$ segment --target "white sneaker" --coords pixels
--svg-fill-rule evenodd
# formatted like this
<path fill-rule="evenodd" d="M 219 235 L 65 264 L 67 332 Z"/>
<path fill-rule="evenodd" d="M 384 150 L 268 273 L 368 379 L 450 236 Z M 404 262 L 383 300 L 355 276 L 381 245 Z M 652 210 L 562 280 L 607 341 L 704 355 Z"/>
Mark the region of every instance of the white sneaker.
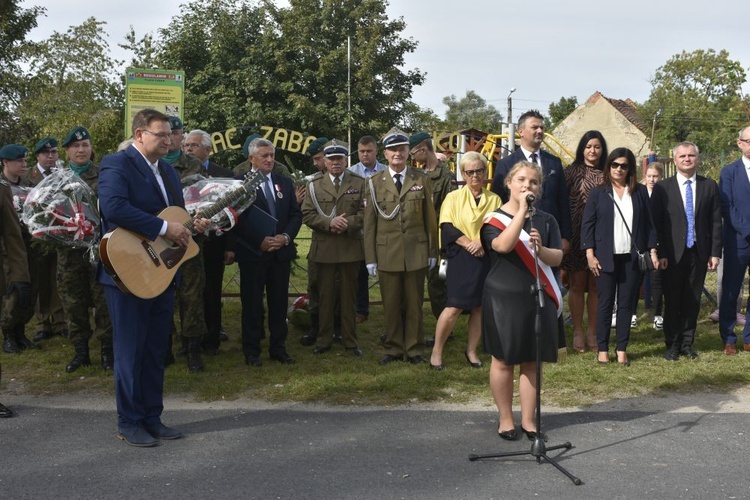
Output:
<path fill-rule="evenodd" d="M 653 326 L 655 330 L 662 330 L 663 328 L 663 317 L 661 316 L 654 316 Z"/>
<path fill-rule="evenodd" d="M 633 315 L 631 319 L 631 325 L 630 323 L 631 328 L 637 327 L 637 316 L 635 315 Z"/>
<path fill-rule="evenodd" d="M 611 322 L 611 328 L 616 328 L 616 321 L 617 317 L 616 312 L 617 311 L 613 312 Z"/>

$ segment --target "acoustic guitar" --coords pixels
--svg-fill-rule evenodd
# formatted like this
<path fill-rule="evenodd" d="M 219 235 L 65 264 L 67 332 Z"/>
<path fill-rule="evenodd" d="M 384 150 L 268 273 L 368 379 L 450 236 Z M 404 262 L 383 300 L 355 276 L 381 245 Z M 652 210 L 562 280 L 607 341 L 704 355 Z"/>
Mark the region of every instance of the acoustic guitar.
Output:
<path fill-rule="evenodd" d="M 150 299 L 162 294 L 173 281 L 176 273 L 182 264 L 199 253 L 199 247 L 191 237 L 187 247 L 182 247 L 160 235 L 154 242 L 132 231 L 117 227 L 103 236 L 100 242 L 99 251 L 102 263 L 119 288 L 123 291 L 144 299 Z M 200 215 L 205 218 L 211 218 L 225 208 L 243 199 L 254 203 L 257 187 L 266 179 L 263 174 L 257 171 L 248 173 L 242 186 L 228 193 L 212 205 L 199 211 Z M 178 222 L 192 232 L 193 228 L 193 218 L 184 208 L 177 206 L 170 206 L 159 213 L 158 217 L 168 222 Z"/>

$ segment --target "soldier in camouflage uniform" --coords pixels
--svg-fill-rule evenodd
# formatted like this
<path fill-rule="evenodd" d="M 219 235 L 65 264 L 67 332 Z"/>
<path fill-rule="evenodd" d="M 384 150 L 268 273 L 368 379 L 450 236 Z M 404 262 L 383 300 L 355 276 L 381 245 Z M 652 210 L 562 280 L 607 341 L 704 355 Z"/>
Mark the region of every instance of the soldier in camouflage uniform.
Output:
<path fill-rule="evenodd" d="M 96 266 L 91 260 L 87 249 L 60 246 L 57 250 L 58 276 L 58 289 L 68 324 L 69 337 L 75 349 L 75 356 L 66 367 L 66 372 L 72 373 L 82 366 L 87 366 L 91 364 L 89 353 L 89 340 L 93 334 L 90 321 L 89 308 L 94 307 L 94 322 L 97 339 L 101 341 L 101 367 L 106 371 L 113 370 L 114 358 L 112 343 L 112 327 L 102 286 L 96 281 Z M 62 143 L 66 153 L 69 168 L 90 186 L 93 191 L 97 193 L 99 167 L 91 159 L 92 155 L 91 138 L 87 129 L 80 125 L 71 130 Z"/>
<path fill-rule="evenodd" d="M 436 216 L 438 221 L 442 204 L 448 193 L 456 188 L 455 177 L 446 164 L 439 162 L 435 153 L 431 136 L 426 132 L 418 132 L 409 137 L 410 154 L 412 158 L 430 179 L 433 187 L 432 197 Z M 445 307 L 447 296 L 446 283 L 438 277 L 439 268 L 436 266 L 427 272 L 428 292 L 432 312 L 437 320 Z M 434 339 L 426 339 L 426 346 L 434 345 Z"/>
<path fill-rule="evenodd" d="M 7 353 L 17 353 L 29 348 L 37 346 L 25 336 L 25 324 L 33 317 L 34 305 L 29 299 L 22 305 L 17 294 L 9 294 L 4 298 L 0 322 L 4 337 L 3 350 Z M 26 147 L 14 144 L 9 144 L 0 149 L 0 163 L 2 167 L 0 178 L 4 186 L 10 187 L 12 194 L 12 203 L 16 213 L 20 211 L 26 192 L 23 188 L 27 187 L 22 177 L 26 167 Z M 22 228 L 23 254 L 26 259 L 29 255 L 31 237 L 27 230 Z M 15 263 L 9 259 L 4 265 L 3 274 L 10 282 L 13 270 L 9 267 Z M 18 249 L 7 249 L 7 253 L 18 252 Z M 33 282 L 29 292 L 34 297 Z M 28 260 L 22 266 L 28 270 Z"/>
<path fill-rule="evenodd" d="M 9 281 L 8 293 L 4 297 L 0 294 L 0 310 L 5 299 L 13 297 L 23 306 L 28 305 L 31 295 L 31 288 L 27 264 L 27 257 L 21 233 L 21 227 L 15 213 L 13 206 L 11 190 L 5 181 L 0 181 L 0 236 L 7 255 L 0 252 L 0 266 L 2 266 L 4 258 L 8 259 Z M 12 417 L 13 413 L 10 409 L 0 404 L 0 418 Z M 0 290 L 6 290 L 5 274 L 0 274 Z M 0 149 L 0 157 L 5 156 Z M 0 365 L 0 378 L 2 374 L 2 369 Z"/>
<path fill-rule="evenodd" d="M 68 336 L 66 321 L 57 287 L 57 252 L 52 248 L 36 244 L 31 247 L 30 266 L 32 281 L 36 290 L 36 330 L 34 341 L 39 342 L 57 335 Z M 27 171 L 26 178 L 30 186 L 35 186 L 39 183 L 56 168 L 59 158 L 58 143 L 56 139 L 47 137 L 38 141 L 33 149 L 38 163 Z"/>
<path fill-rule="evenodd" d="M 178 305 L 181 330 L 182 348 L 177 355 L 186 355 L 188 368 L 192 372 L 200 372 L 205 368 L 201 356 L 201 343 L 207 332 L 207 325 L 205 319 L 203 299 L 205 283 L 205 274 L 202 254 L 187 261 L 181 266 L 182 275 L 176 296 Z M 185 153 L 181 150 L 184 137 L 184 126 L 179 117 L 170 116 L 170 125 L 172 132 L 172 141 L 168 153 L 162 159 L 173 166 L 183 183 L 183 187 L 191 182 L 188 178 L 195 175 L 205 175 L 205 170 L 199 159 Z M 195 235 L 194 239 L 201 250 L 205 240 L 205 235 Z"/>

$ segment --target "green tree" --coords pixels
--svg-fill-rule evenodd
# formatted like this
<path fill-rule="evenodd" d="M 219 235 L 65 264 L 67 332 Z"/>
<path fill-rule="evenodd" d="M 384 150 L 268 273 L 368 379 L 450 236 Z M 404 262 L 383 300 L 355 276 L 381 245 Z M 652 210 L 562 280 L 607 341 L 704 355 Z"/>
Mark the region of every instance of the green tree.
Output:
<path fill-rule="evenodd" d="M 91 132 L 94 150 L 98 156 L 115 150 L 121 138 L 124 103 L 124 97 L 119 68 L 122 63 L 111 58 L 103 27 L 106 23 L 91 17 L 78 26 L 72 26 L 64 33 L 55 32 L 46 40 L 39 43 L 29 59 L 30 66 L 28 91 L 19 107 L 19 115 L 30 137 L 26 138 L 31 142 L 42 136 L 52 136 L 61 139 L 76 125 L 83 125 Z"/>
<path fill-rule="evenodd" d="M 398 123 L 398 127 L 405 131 L 413 132 L 418 131 L 426 131 L 433 132 L 439 130 L 443 130 L 445 126 L 436 113 L 430 109 L 422 108 L 414 102 L 408 102 L 404 105 L 400 120 Z"/>
<path fill-rule="evenodd" d="M 27 79 L 22 70 L 22 63 L 26 62 L 29 49 L 34 45 L 25 40 L 28 33 L 37 26 L 37 17 L 45 12 L 43 7 L 20 8 L 18 0 L 4 0 L 0 5 L 0 144 L 6 144 L 12 142 L 22 142 L 23 137 L 16 114 L 27 83 Z"/>
<path fill-rule="evenodd" d="M 499 133 L 501 128 L 502 118 L 501 114 L 494 106 L 490 105 L 481 97 L 476 92 L 469 90 L 463 98 L 459 99 L 454 95 L 448 96 L 443 98 L 443 102 L 448 108 L 445 114 L 445 127 L 449 130 L 456 130 L 470 128 L 475 128 L 484 132 L 493 133 Z"/>
<path fill-rule="evenodd" d="M 640 109 L 642 118 L 650 124 L 658 112 L 653 142 L 663 154 L 680 141 L 690 141 L 696 143 L 703 153 L 710 155 L 725 153 L 733 149 L 737 130 L 750 119 L 747 96 L 743 96 L 741 89 L 746 80 L 746 74 L 740 62 L 731 60 L 726 49 L 719 52 L 710 49 L 683 52 L 672 57 L 662 66 L 657 69 L 651 80 L 652 88 L 649 98 Z"/>
<path fill-rule="evenodd" d="M 549 132 L 553 129 L 563 120 L 575 110 L 578 106 L 577 97 L 573 96 L 569 97 L 561 97 L 559 101 L 551 103 L 548 109 L 548 117 L 545 117 L 545 127 Z"/>

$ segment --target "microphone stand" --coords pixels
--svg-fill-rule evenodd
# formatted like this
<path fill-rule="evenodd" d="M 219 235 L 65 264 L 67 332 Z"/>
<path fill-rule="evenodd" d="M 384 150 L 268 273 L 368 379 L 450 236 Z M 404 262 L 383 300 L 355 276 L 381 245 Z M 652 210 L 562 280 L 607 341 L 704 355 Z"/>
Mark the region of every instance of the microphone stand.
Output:
<path fill-rule="evenodd" d="M 489 458 L 497 458 L 530 455 L 536 458 L 538 464 L 543 459 L 552 465 L 567 477 L 576 485 L 582 485 L 581 479 L 573 475 L 548 455 L 547 452 L 559 449 L 570 449 L 574 447 L 569 441 L 559 445 L 547 447 L 546 439 L 541 430 L 541 388 L 542 384 L 541 337 L 542 322 L 541 315 L 544 304 L 544 290 L 540 279 L 539 260 L 536 246 L 533 246 L 536 282 L 531 286 L 531 294 L 536 296 L 535 301 L 536 313 L 534 326 L 536 343 L 536 417 L 537 433 L 529 451 L 508 452 L 495 454 L 482 455 L 470 454 L 468 460 L 473 461 Z M 528 203 L 528 207 L 532 229 L 534 220 L 535 210 L 532 203 Z"/>

